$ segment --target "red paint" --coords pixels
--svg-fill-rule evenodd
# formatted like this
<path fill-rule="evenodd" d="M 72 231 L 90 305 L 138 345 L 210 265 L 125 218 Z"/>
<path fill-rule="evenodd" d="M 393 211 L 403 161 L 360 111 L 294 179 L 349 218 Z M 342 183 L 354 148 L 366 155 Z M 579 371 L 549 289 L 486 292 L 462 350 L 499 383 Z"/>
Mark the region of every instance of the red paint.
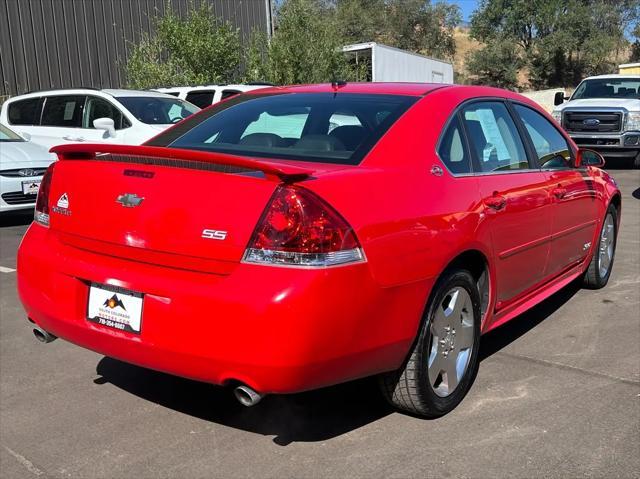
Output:
<path fill-rule="evenodd" d="M 339 91 L 423 96 L 383 137 L 359 166 L 273 161 L 154 147 L 73 145 L 56 148 L 60 158 L 50 185 L 49 207 L 53 207 L 64 192 L 69 194 L 69 215 L 51 213 L 49 228 L 33 223 L 22 242 L 18 256 L 18 290 L 28 316 L 47 331 L 91 350 L 150 368 L 218 384 L 240 380 L 262 392 L 286 393 L 310 389 L 399 368 L 414 340 L 432 286 L 448 265 L 467 250 L 483 254 L 489 267 L 490 303 L 482 325 L 485 332 L 513 318 L 567 284 L 587 268 L 606 208 L 619 190 L 608 174 L 596 168 L 452 177 L 435 153 L 437 140 L 452 112 L 465 100 L 481 97 L 511 98 L 541 111 L 533 102 L 516 94 L 491 88 L 400 84 L 347 84 Z M 366 261 L 321 269 L 241 263 L 250 240 L 274 243 L 277 229 L 287 234 L 288 245 L 311 244 L 309 252 L 340 242 L 362 248 Z M 89 282 L 120 286 L 146 295 L 140 336 L 106 328 L 85 320 Z M 266 177 L 232 175 L 216 171 L 101 161 L 96 151 L 227 165 L 262 171 Z M 266 210 L 276 191 L 298 192 L 313 200 L 311 219 L 293 225 Z M 124 208 L 114 200 L 125 192 L 144 197 L 143 208 Z M 274 89 L 278 91 L 333 91 L 329 84 Z M 203 229 L 226 230 L 225 242 L 201 238 Z M 330 238 L 318 236 L 318 223 L 328 221 L 336 233 Z M 123 175 L 125 169 L 148 171 L 154 175 Z M 433 165 L 444 168 L 442 177 L 430 173 Z"/>

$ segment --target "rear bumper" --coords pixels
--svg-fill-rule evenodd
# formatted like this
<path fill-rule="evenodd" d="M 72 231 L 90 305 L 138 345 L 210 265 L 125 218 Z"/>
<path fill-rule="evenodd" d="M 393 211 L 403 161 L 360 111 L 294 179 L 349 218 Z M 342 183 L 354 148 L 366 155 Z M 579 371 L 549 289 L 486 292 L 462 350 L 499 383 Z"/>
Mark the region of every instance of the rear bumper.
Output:
<path fill-rule="evenodd" d="M 55 232 L 34 223 L 25 236 L 18 252 L 18 291 L 29 317 L 44 329 L 59 337 L 105 355 L 138 365 L 193 379 L 219 384 L 240 381 L 263 393 L 286 393 L 312 389 L 378 373 L 399 367 L 411 345 L 431 283 L 427 281 L 391 288 L 380 288 L 371 277 L 367 263 L 320 270 L 287 268 L 239 264 L 227 275 L 209 274 L 151 265 L 97 254 L 63 244 Z M 145 294 L 141 333 L 136 335 L 97 325 L 86 320 L 89 282 L 115 285 Z"/>

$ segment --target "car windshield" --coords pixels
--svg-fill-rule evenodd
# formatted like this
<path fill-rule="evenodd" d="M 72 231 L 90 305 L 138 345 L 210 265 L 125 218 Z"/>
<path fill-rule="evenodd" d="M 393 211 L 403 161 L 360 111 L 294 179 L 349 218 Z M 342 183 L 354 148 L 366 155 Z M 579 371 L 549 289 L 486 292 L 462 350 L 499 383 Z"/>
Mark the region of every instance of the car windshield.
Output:
<path fill-rule="evenodd" d="M 184 129 L 178 128 L 153 140 L 154 145 L 204 150 L 253 157 L 348 164 L 358 164 L 378 140 L 388 129 L 418 98 L 409 96 L 327 93 L 287 93 L 280 94 L 253 96 L 241 96 L 212 108 L 185 123 Z"/>
<path fill-rule="evenodd" d="M 572 100 L 595 98 L 619 98 L 623 99 L 628 98 L 640 99 L 640 78 L 608 78 L 606 79 L 599 79 L 585 80 L 578 86 L 571 99 Z"/>
<path fill-rule="evenodd" d="M 0 124 L 0 142 L 21 142 L 25 141 L 23 138 L 5 126 Z"/>
<path fill-rule="evenodd" d="M 139 97 L 119 97 L 116 99 L 140 121 L 147 124 L 172 124 L 178 122 L 200 110 L 197 106 L 180 99 L 172 98 L 145 96 Z"/>

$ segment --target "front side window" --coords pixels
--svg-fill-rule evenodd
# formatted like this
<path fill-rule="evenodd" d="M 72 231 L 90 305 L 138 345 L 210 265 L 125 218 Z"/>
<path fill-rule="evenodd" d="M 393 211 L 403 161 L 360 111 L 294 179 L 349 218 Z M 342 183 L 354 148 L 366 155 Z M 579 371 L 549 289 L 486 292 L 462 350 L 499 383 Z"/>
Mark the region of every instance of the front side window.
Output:
<path fill-rule="evenodd" d="M 571 150 L 569 144 L 559 131 L 543 116 L 532 109 L 521 105 L 514 105 L 514 108 L 522 120 L 534 146 L 540 167 L 546 169 L 566 168 L 571 166 Z"/>
<path fill-rule="evenodd" d="M 318 93 L 287 93 L 259 96 L 240 97 L 232 104 L 221 104 L 193 119 L 194 125 L 176 138 L 176 130 L 157 137 L 153 140 L 153 145 L 198 149 L 245 156 L 347 164 L 358 164 L 389 127 L 416 101 L 417 97 L 382 95 Z"/>
<path fill-rule="evenodd" d="M 482 102 L 473 104 L 463 109 L 463 119 L 472 149 L 475 153 L 475 160 L 477 164 L 474 170 L 480 172 L 499 172 L 529 169 L 529 165 L 524 146 L 517 129 L 505 105 L 501 102 Z"/>
<path fill-rule="evenodd" d="M 131 126 L 130 122 L 125 118 L 121 111 L 116 108 L 113 104 L 102 98 L 89 96 L 84 109 L 83 122 L 83 128 L 94 128 L 93 121 L 100 118 L 109 118 L 113 119 L 116 130 L 122 129 Z"/>
<path fill-rule="evenodd" d="M 464 145 L 461 126 L 457 114 L 448 126 L 443 136 L 438 149 L 439 156 L 451 173 L 456 174 L 463 174 L 471 172 L 471 162 Z"/>
<path fill-rule="evenodd" d="M 118 97 L 117 100 L 137 119 L 143 123 L 148 124 L 171 124 L 176 123 L 191 115 L 199 110 L 199 108 L 191 104 L 180 99 L 174 98 L 146 96 L 140 97 Z"/>
<path fill-rule="evenodd" d="M 200 90 L 189 92 L 186 96 L 186 101 L 195 105 L 200 108 L 204 108 L 210 106 L 213 102 L 215 94 L 215 90 Z"/>
<path fill-rule="evenodd" d="M 25 141 L 22 137 L 0 123 L 0 142 L 23 142 Z"/>
<path fill-rule="evenodd" d="M 46 97 L 42 114 L 41 126 L 48 126 L 72 128 L 82 127 L 82 119 L 83 109 L 86 97 L 83 95 L 70 95 L 68 96 L 56 96 Z"/>
<path fill-rule="evenodd" d="M 42 98 L 31 98 L 12 102 L 8 105 L 8 120 L 11 125 L 38 125 L 40 121 L 41 105 Z"/>

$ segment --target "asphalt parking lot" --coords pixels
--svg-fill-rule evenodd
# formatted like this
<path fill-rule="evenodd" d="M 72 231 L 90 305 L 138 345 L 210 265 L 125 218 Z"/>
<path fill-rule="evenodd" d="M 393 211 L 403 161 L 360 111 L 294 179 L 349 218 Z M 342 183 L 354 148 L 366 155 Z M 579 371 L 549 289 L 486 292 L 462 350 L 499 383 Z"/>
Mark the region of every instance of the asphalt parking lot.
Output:
<path fill-rule="evenodd" d="M 368 379 L 304 394 L 265 398 L 258 406 L 248 409 L 237 404 L 228 390 L 139 368 L 87 351 L 61 340 L 46 345 L 35 341 L 16 295 L 15 252 L 30 220 L 29 214 L 3 216 L 0 231 L 0 466 L 1 477 L 99 477 L 103 478 L 192 477 L 551 477 L 639 477 L 640 465 L 640 171 L 614 170 L 613 174 L 623 190 L 623 214 L 615 265 L 609 285 L 601 291 L 589 291 L 572 284 L 515 321 L 483 337 L 481 370 L 469 395 L 452 414 L 437 420 L 422 420 L 393 412 L 378 395 L 375 381 Z"/>

